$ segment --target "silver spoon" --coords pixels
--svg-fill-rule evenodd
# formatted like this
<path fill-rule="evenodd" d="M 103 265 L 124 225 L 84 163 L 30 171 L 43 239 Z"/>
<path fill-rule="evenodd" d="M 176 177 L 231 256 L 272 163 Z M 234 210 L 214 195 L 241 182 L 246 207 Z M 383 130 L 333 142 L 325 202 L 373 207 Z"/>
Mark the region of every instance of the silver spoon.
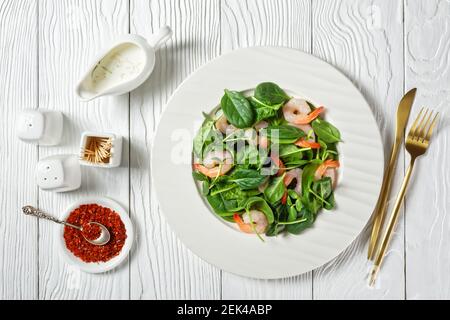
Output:
<path fill-rule="evenodd" d="M 71 224 L 65 221 L 60 220 L 43 212 L 37 209 L 32 206 L 28 205 L 22 208 L 23 213 L 27 215 L 35 216 L 39 218 L 43 218 L 60 224 L 74 228 L 78 230 L 83 231 L 83 227 Z M 82 234 L 85 240 L 94 245 L 99 245 L 99 246 L 107 244 L 110 240 L 110 233 L 107 228 L 103 225 L 97 222 L 90 222 L 87 224 L 94 224 L 100 227 L 101 233 L 98 238 L 94 240 L 90 240 L 85 237 L 83 233 Z"/>

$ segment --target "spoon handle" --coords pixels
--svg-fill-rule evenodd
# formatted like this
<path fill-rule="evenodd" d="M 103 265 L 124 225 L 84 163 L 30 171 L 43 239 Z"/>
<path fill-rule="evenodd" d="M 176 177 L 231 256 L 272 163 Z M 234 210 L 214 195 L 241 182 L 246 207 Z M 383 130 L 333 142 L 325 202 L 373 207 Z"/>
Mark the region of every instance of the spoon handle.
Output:
<path fill-rule="evenodd" d="M 29 215 L 49 220 L 55 222 L 59 224 L 67 225 L 75 228 L 81 230 L 81 227 L 73 225 L 64 221 L 58 219 L 52 216 L 47 214 L 40 210 L 32 206 L 28 205 L 22 208 L 22 210 L 25 215 Z"/>

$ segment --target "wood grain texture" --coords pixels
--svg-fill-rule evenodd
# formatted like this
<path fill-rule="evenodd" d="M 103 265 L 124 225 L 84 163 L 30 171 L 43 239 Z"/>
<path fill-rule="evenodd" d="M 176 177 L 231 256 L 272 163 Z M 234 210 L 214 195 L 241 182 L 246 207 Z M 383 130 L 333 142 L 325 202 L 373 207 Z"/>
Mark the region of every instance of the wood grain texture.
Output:
<path fill-rule="evenodd" d="M 39 196 L 40 208 L 57 216 L 71 203 L 86 196 L 106 196 L 114 199 L 127 208 L 129 203 L 129 175 L 127 142 L 129 129 L 128 108 L 128 96 L 114 97 L 104 97 L 87 103 L 81 102 L 75 95 L 75 85 L 85 70 L 102 48 L 115 37 L 128 32 L 128 0 L 109 1 L 39 1 L 39 107 L 62 111 L 65 116 L 65 134 L 62 144 L 55 148 L 39 148 L 40 158 L 57 154 L 78 154 L 81 131 L 111 132 L 125 137 L 122 163 L 120 167 L 112 169 L 103 169 L 82 167 L 82 186 L 79 190 L 62 194 L 40 191 Z M 103 274 L 87 274 L 67 265 L 58 254 L 57 233 L 59 227 L 47 221 L 40 221 L 39 256 L 40 291 L 38 296 L 42 299 L 129 299 L 129 268 L 126 262 L 116 270 Z"/>
<path fill-rule="evenodd" d="M 32 1 L 0 1 L 0 84 L 0 108 L 2 112 L 1 120 L 0 149 L 0 206 L 0 299 L 36 299 L 38 290 L 38 259 L 37 244 L 38 230 L 37 221 L 21 214 L 20 209 L 22 205 L 37 203 L 37 189 L 30 179 L 33 175 L 35 165 L 37 161 L 37 147 L 20 141 L 16 136 L 14 124 L 21 110 L 26 109 L 35 109 L 37 105 L 37 26 L 36 3 Z"/>
<path fill-rule="evenodd" d="M 204 262 L 194 255 L 177 239 L 159 211 L 157 201 L 151 183 L 151 175 L 150 160 L 153 135 L 159 118 L 167 100 L 179 84 L 193 71 L 220 53 L 219 14 L 219 1 L 200 1 L 159 0 L 155 1 L 131 1 L 131 32 L 147 36 L 165 24 L 170 25 L 174 33 L 172 39 L 158 51 L 156 67 L 151 77 L 146 83 L 131 94 L 131 146 L 130 150 L 131 168 L 131 211 L 133 220 L 138 227 L 138 236 L 131 264 L 131 299 L 219 299 L 221 283 L 220 270 Z M 183 201 L 183 195 L 174 195 L 176 201 Z M 186 211 L 179 214 L 189 214 L 189 207 Z"/>
<path fill-rule="evenodd" d="M 313 2 L 313 54 L 329 62 L 345 73 L 361 91 L 371 106 L 387 146 L 391 146 L 396 108 L 403 93 L 402 2 L 385 0 L 373 1 L 331 1 L 321 0 Z M 370 232 L 368 227 L 348 249 L 333 261 L 314 271 L 314 299 L 392 299 L 404 298 L 403 226 L 400 224 L 375 289 L 368 287 L 366 278 L 371 266 L 367 261 L 367 243 Z M 400 174 L 403 169 L 403 156 L 400 156 L 398 170 Z M 384 154 L 388 157 L 389 151 L 387 147 Z M 397 182 L 392 189 L 397 190 Z"/>
<path fill-rule="evenodd" d="M 93 1 L 71 0 L 0 0 L 0 107 L 3 111 L 0 141 L 0 249 L 0 299 L 220 299 L 311 299 L 394 299 L 450 299 L 450 238 L 449 200 L 450 176 L 442 165 L 449 162 L 450 19 L 450 3 L 445 0 L 350 0 L 338 1 L 316 0 L 99 0 Z M 192 254 L 175 236 L 159 211 L 151 183 L 150 157 L 154 131 L 166 101 L 179 84 L 195 69 L 222 53 L 252 45 L 272 45 L 293 47 L 314 54 L 336 66 L 354 81 L 371 105 L 387 146 L 391 145 L 397 104 L 406 89 L 417 86 L 418 90 L 412 118 L 423 105 L 439 110 L 442 117 L 428 154 L 418 162 L 406 199 L 404 221 L 398 228 L 376 288 L 368 289 L 365 278 L 370 266 L 366 261 L 368 229 L 347 250 L 333 261 L 309 274 L 282 280 L 260 281 L 223 273 Z M 86 195 L 102 195 L 112 197 L 128 208 L 136 228 L 137 237 L 129 262 L 107 274 L 89 275 L 66 265 L 58 255 L 56 234 L 58 226 L 20 215 L 19 210 L 23 204 L 35 204 L 56 216 L 72 202 Z M 103 98 L 87 103 L 80 102 L 74 93 L 74 86 L 84 69 L 103 46 L 118 35 L 130 32 L 147 36 L 164 24 L 171 25 L 175 36 L 158 52 L 155 71 L 148 81 L 129 96 Z M 122 167 L 102 170 L 83 167 L 83 187 L 78 191 L 62 194 L 39 191 L 33 182 L 34 168 L 38 159 L 55 154 L 78 152 L 80 135 L 85 130 L 112 132 L 125 136 Z M 62 144 L 55 148 L 40 148 L 20 142 L 16 137 L 14 122 L 20 110 L 37 107 L 63 111 L 65 115 L 65 131 Z M 391 200 L 395 198 L 407 158 L 402 153 Z"/>
<path fill-rule="evenodd" d="M 254 0 L 245 1 L 231 0 L 222 0 L 221 29 L 222 53 L 243 47 L 254 46 L 285 46 L 299 49 L 306 52 L 310 52 L 311 46 L 311 23 L 310 19 L 311 9 L 309 0 L 300 1 Z M 312 278 L 310 273 L 295 277 L 279 280 L 258 280 L 246 278 L 223 272 L 222 294 L 224 299 L 310 299 L 312 295 Z"/>
<path fill-rule="evenodd" d="M 406 83 L 407 87 L 418 86 L 418 94 L 412 114 L 413 118 L 418 113 L 420 108 L 425 106 L 440 112 L 440 122 L 437 130 L 434 134 L 428 151 L 416 164 L 406 201 L 406 294 L 408 299 L 450 299 L 450 202 L 449 198 L 450 178 L 446 165 L 450 162 L 449 145 L 450 130 L 449 123 L 450 90 L 450 3 L 446 1 L 414 1 L 406 1 L 405 13 Z"/>

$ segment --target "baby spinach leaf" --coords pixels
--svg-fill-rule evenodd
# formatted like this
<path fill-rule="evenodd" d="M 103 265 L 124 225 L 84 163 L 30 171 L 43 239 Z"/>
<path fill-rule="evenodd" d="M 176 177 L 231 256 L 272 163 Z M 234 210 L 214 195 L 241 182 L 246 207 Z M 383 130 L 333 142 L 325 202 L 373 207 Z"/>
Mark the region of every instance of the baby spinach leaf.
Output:
<path fill-rule="evenodd" d="M 295 221 L 297 217 L 297 211 L 295 207 L 294 206 L 290 206 L 288 209 L 288 217 L 287 221 L 290 222 Z"/>
<path fill-rule="evenodd" d="M 285 104 L 283 103 L 282 103 L 271 105 L 266 104 L 255 97 L 254 96 L 249 98 L 248 98 L 250 103 L 254 109 L 256 114 L 256 123 L 262 120 L 273 118 L 277 117 L 278 110 Z"/>
<path fill-rule="evenodd" d="M 276 223 L 272 223 L 274 224 L 271 224 L 266 232 L 266 236 L 276 236 L 282 232 L 285 228 L 287 226 L 283 225 L 280 225 Z"/>
<path fill-rule="evenodd" d="M 273 143 L 284 144 L 292 144 L 300 138 L 305 136 L 305 133 L 300 129 L 290 125 L 281 125 L 277 126 L 270 126 L 266 129 L 267 135 Z"/>
<path fill-rule="evenodd" d="M 289 100 L 289 96 L 276 84 L 271 82 L 265 82 L 259 84 L 255 89 L 254 97 L 263 104 L 268 105 L 273 105 L 282 104 L 288 100 Z"/>
<path fill-rule="evenodd" d="M 192 171 L 193 178 L 198 181 L 207 181 L 210 179 L 201 173 L 196 171 Z"/>
<path fill-rule="evenodd" d="M 286 188 L 284 184 L 284 175 L 281 176 L 277 177 L 276 177 L 272 179 L 268 186 L 264 191 L 264 194 L 269 203 L 273 204 L 280 200 L 282 198 Z"/>
<path fill-rule="evenodd" d="M 334 208 L 335 206 L 335 202 L 334 193 L 331 193 L 329 197 L 327 198 L 326 199 L 326 203 L 324 203 L 324 207 L 326 210 L 330 210 Z"/>
<path fill-rule="evenodd" d="M 338 142 L 341 140 L 341 136 L 339 130 L 330 123 L 326 121 L 319 118 L 316 118 L 311 124 L 314 131 L 317 136 L 323 141 L 327 143 L 333 143 Z"/>
<path fill-rule="evenodd" d="M 221 106 L 224 114 L 229 122 L 233 125 L 238 128 L 245 128 L 253 126 L 255 116 L 254 111 L 248 100 L 246 98 L 242 93 L 236 91 L 232 91 L 225 89 L 225 93 L 221 100 Z"/>
<path fill-rule="evenodd" d="M 290 159 L 292 158 L 297 159 L 301 159 L 302 157 L 302 150 L 296 146 L 292 144 L 288 144 L 286 145 L 279 145 L 279 154 L 280 158 L 285 159 Z"/>
<path fill-rule="evenodd" d="M 221 215 L 220 217 L 224 220 L 228 222 L 235 223 L 235 221 L 233 217 L 234 213 L 229 213 L 229 215 Z"/>
<path fill-rule="evenodd" d="M 243 190 L 247 190 L 256 188 L 264 181 L 266 177 L 261 175 L 257 170 L 241 168 L 236 168 L 230 176 L 230 181 L 235 183 Z"/>
<path fill-rule="evenodd" d="M 305 208 L 304 207 L 300 213 L 300 218 L 306 218 L 306 220 L 305 221 L 294 224 L 292 224 L 286 225 L 286 229 L 289 233 L 297 235 L 301 233 L 304 230 L 312 226 L 315 220 L 315 215 L 311 212 Z"/>
<path fill-rule="evenodd" d="M 202 182 L 202 193 L 205 197 L 206 196 L 208 195 L 210 190 L 209 188 L 210 184 L 208 180 L 206 180 Z"/>
<path fill-rule="evenodd" d="M 248 145 L 241 148 L 237 151 L 236 158 L 236 163 L 243 166 L 256 168 L 260 168 L 265 160 L 267 156 L 268 151 L 262 148 L 258 149 L 256 146 Z"/>
<path fill-rule="evenodd" d="M 272 224 L 274 221 L 274 216 L 273 212 L 271 208 L 263 198 L 259 197 L 250 197 L 252 198 L 248 198 L 245 204 L 245 209 L 248 211 L 254 209 L 258 210 L 264 213 L 267 219 L 269 224 Z"/>
<path fill-rule="evenodd" d="M 222 198 L 220 194 L 216 194 L 218 195 L 210 195 L 206 197 L 207 200 L 210 205 L 216 214 L 220 216 L 221 215 L 228 213 Z"/>
<path fill-rule="evenodd" d="M 271 118 L 276 116 L 277 112 L 277 110 L 269 107 L 255 107 L 256 119 L 256 123 L 263 120 Z"/>
<path fill-rule="evenodd" d="M 302 191 L 303 195 L 308 194 L 312 183 L 313 183 L 314 179 L 315 171 L 317 170 L 318 164 L 312 163 L 304 167 L 302 174 Z"/>
<path fill-rule="evenodd" d="M 298 198 L 296 201 L 295 206 L 297 211 L 300 212 L 303 208 L 304 207 L 302 201 L 301 203 L 301 198 Z"/>
<path fill-rule="evenodd" d="M 242 200 L 236 199 L 227 199 L 229 200 L 223 199 L 223 201 L 225 208 L 228 212 L 233 212 L 240 211 L 244 209 L 244 204 Z"/>
<path fill-rule="evenodd" d="M 291 169 L 295 168 L 300 167 L 310 162 L 309 160 L 305 160 L 299 159 L 297 160 L 290 160 L 285 162 L 284 164 L 286 168 Z"/>
<path fill-rule="evenodd" d="M 321 179 L 314 182 L 313 183 L 312 188 L 315 193 L 319 195 L 324 199 L 328 198 L 331 194 L 332 190 L 332 185 L 331 178 L 329 177 L 325 177 Z"/>
<path fill-rule="evenodd" d="M 299 196 L 294 190 L 288 189 L 287 192 L 288 190 L 288 194 L 290 198 L 295 199 L 293 200 L 299 199 Z"/>
<path fill-rule="evenodd" d="M 205 144 L 205 142 L 209 140 L 211 135 L 211 133 L 214 127 L 214 121 L 210 120 L 206 120 L 195 137 L 193 141 L 193 150 L 196 156 L 201 157 L 202 155 L 203 148 Z"/>

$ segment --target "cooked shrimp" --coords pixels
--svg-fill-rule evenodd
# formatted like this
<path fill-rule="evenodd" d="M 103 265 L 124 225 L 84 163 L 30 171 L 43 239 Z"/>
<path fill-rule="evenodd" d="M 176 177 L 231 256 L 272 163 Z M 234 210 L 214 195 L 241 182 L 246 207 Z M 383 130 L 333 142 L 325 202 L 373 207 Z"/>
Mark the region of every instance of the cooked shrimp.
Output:
<path fill-rule="evenodd" d="M 236 222 L 239 228 L 242 232 L 249 233 L 256 233 L 260 234 L 265 232 L 268 226 L 268 221 L 264 213 L 260 211 L 256 210 L 251 210 L 243 214 L 242 217 L 238 214 L 236 212 L 233 216 L 234 221 Z"/>
<path fill-rule="evenodd" d="M 303 138 L 301 138 L 294 143 L 294 144 L 300 147 L 307 148 L 315 149 L 319 149 L 321 146 L 320 144 L 314 141 L 306 140 Z"/>
<path fill-rule="evenodd" d="M 266 128 L 268 127 L 268 123 L 266 121 L 262 120 L 255 124 L 255 129 L 259 131 L 261 129 Z"/>
<path fill-rule="evenodd" d="M 270 157 L 272 162 L 278 170 L 277 172 L 277 176 L 279 176 L 283 174 L 285 172 L 286 168 L 284 164 L 279 158 L 279 157 L 273 154 Z"/>
<path fill-rule="evenodd" d="M 267 136 L 259 136 L 258 139 L 258 143 L 261 148 L 267 149 L 269 144 L 269 138 L 268 140 Z"/>
<path fill-rule="evenodd" d="M 290 123 L 290 125 L 294 126 L 300 129 L 307 135 L 307 139 L 303 138 L 301 138 L 294 143 L 296 145 L 300 147 L 307 148 L 317 149 L 321 147 L 320 144 L 315 141 L 315 135 L 313 130 L 310 124 L 298 124 Z"/>
<path fill-rule="evenodd" d="M 225 134 L 229 134 L 235 131 L 236 129 L 233 125 L 229 124 L 229 123 L 225 115 L 221 115 L 217 121 L 216 120 L 215 126 L 218 130 Z"/>
<path fill-rule="evenodd" d="M 285 186 L 291 185 L 292 181 L 296 180 L 296 185 L 294 189 L 295 192 L 300 195 L 302 191 L 302 172 L 303 172 L 300 168 L 297 168 L 287 171 L 284 177 L 284 182 Z"/>
<path fill-rule="evenodd" d="M 335 188 L 337 180 L 337 174 L 336 170 L 340 165 L 339 161 L 330 159 L 325 161 L 316 169 L 315 175 L 315 179 L 320 179 L 324 176 L 330 177 L 331 179 L 333 189 Z"/>
<path fill-rule="evenodd" d="M 261 135 L 259 132 L 260 130 L 265 128 L 268 127 L 268 123 L 265 121 L 260 121 L 254 126 L 257 131 L 258 135 L 258 142 L 259 146 L 265 149 L 267 149 L 269 144 L 269 141 L 266 135 Z"/>
<path fill-rule="evenodd" d="M 300 125 L 301 124 L 309 124 L 313 120 L 319 116 L 319 114 L 323 112 L 324 107 L 319 107 L 312 111 L 306 100 L 302 99 L 292 98 L 284 105 L 282 109 L 284 117 L 288 122 Z"/>
<path fill-rule="evenodd" d="M 233 157 L 229 151 L 210 151 L 203 160 L 203 164 L 194 163 L 194 168 L 198 171 L 208 177 L 214 178 L 218 176 L 221 176 L 225 174 L 232 168 L 233 164 Z"/>
<path fill-rule="evenodd" d="M 290 185 L 294 179 L 295 181 L 296 179 L 296 185 L 294 189 L 295 192 L 300 195 L 301 194 L 302 186 L 302 172 L 303 172 L 300 168 L 296 168 L 286 172 L 286 173 L 283 180 L 286 187 Z M 286 204 L 288 194 L 286 190 L 281 199 L 281 204 Z"/>

